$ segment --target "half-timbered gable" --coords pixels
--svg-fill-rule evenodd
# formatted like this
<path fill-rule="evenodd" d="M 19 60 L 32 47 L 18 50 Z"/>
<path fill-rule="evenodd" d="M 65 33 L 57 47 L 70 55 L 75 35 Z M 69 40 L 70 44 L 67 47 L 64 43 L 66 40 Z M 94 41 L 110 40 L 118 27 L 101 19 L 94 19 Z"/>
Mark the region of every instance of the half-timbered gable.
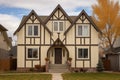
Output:
<path fill-rule="evenodd" d="M 85 69 L 95 69 L 97 65 L 98 61 L 98 34 L 100 31 L 92 20 L 93 19 L 89 16 L 87 14 L 84 10 L 80 12 L 81 13 L 77 16 L 68 16 L 67 14 L 60 5 L 58 5 L 49 16 L 39 16 L 32 10 L 28 16 L 24 16 L 18 29 L 13 33 L 17 35 L 18 42 L 17 50 L 18 58 L 18 63 L 17 65 L 18 69 L 28 69 L 32 67 L 33 69 L 35 66 L 36 65 L 46 65 L 45 59 L 46 57 L 49 58 L 50 64 L 51 67 L 55 65 L 59 65 L 66 66 L 67 59 L 70 57 L 72 58 L 71 65 L 72 68 L 74 69 L 78 68 Z"/>
<path fill-rule="evenodd" d="M 47 27 L 52 33 L 52 38 L 54 42 L 58 37 L 58 33 L 59 33 L 60 39 L 63 40 L 65 39 L 65 35 L 64 37 L 63 34 L 68 28 L 72 23 L 72 20 L 71 19 L 59 4 L 53 11 L 50 15 L 49 17 L 48 15 L 48 17 L 45 22 L 45 23 Z"/>

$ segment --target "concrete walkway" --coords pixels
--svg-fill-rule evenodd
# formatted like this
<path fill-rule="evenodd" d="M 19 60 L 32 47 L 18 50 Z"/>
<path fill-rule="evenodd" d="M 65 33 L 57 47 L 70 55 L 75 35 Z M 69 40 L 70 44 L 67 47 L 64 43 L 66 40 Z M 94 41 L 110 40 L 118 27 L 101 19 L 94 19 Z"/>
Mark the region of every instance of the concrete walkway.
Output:
<path fill-rule="evenodd" d="M 52 75 L 52 80 L 63 80 L 62 76 L 60 75 L 63 73 L 51 73 Z"/>

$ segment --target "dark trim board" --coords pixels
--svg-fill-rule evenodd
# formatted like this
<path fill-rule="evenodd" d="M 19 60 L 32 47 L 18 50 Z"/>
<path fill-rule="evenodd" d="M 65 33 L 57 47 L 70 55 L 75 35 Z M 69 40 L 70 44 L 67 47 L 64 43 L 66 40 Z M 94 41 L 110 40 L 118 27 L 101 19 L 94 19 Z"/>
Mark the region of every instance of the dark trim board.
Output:
<path fill-rule="evenodd" d="M 91 45 L 89 47 L 89 52 L 90 64 L 90 69 L 91 67 Z M 91 26 L 93 24 L 90 24 L 90 29 L 89 27 L 90 31 L 89 30 L 90 33 L 90 43 L 88 44 L 91 44 Z"/>
<path fill-rule="evenodd" d="M 84 61 L 82 60 L 86 61 L 90 61 L 90 59 L 76 59 L 76 61 Z"/>
<path fill-rule="evenodd" d="M 26 67 L 26 45 L 24 45 L 25 56 L 24 60 L 25 62 L 24 63 L 24 67 Z M 24 44 L 26 44 L 26 26 L 25 24 L 24 35 Z"/>
<path fill-rule="evenodd" d="M 18 44 L 18 46 L 51 46 L 51 44 L 44 44 L 46 45 L 42 44 L 41 45 L 39 44 Z M 73 44 L 67 44 L 64 46 L 98 46 L 98 44 L 84 44 L 86 45 L 82 44 L 75 44 L 77 45 Z"/>

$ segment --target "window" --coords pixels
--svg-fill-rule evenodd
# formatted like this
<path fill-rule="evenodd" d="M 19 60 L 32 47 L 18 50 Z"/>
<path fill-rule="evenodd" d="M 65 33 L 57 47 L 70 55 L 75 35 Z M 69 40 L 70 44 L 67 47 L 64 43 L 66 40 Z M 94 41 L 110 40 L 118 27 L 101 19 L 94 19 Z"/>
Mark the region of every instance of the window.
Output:
<path fill-rule="evenodd" d="M 33 26 L 28 26 L 28 36 L 38 36 L 38 26 L 37 26 L 31 25 Z"/>
<path fill-rule="evenodd" d="M 28 48 L 28 54 L 27 58 L 38 58 L 38 49 L 36 48 Z"/>
<path fill-rule="evenodd" d="M 77 33 L 77 36 L 80 37 L 89 37 L 89 26 L 84 24 L 82 25 L 78 25 L 76 29 Z"/>
<path fill-rule="evenodd" d="M 63 26 L 64 26 L 62 21 L 55 21 L 54 24 L 54 29 L 53 27 L 54 31 L 53 29 L 54 32 L 59 32 L 63 31 Z"/>
<path fill-rule="evenodd" d="M 88 48 L 79 48 L 78 51 L 78 58 L 84 59 L 87 58 L 88 60 Z"/>

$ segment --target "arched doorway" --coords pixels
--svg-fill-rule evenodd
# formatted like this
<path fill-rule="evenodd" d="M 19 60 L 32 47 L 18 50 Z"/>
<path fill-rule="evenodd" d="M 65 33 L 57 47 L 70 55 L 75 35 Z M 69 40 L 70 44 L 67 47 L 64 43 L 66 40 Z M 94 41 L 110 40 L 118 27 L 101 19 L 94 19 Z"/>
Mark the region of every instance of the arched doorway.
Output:
<path fill-rule="evenodd" d="M 55 43 L 51 46 L 50 47 L 47 52 L 47 56 L 50 60 L 50 63 L 53 64 L 66 64 L 67 59 L 69 56 L 69 52 L 67 48 L 66 47 L 59 38 L 54 42 Z"/>

